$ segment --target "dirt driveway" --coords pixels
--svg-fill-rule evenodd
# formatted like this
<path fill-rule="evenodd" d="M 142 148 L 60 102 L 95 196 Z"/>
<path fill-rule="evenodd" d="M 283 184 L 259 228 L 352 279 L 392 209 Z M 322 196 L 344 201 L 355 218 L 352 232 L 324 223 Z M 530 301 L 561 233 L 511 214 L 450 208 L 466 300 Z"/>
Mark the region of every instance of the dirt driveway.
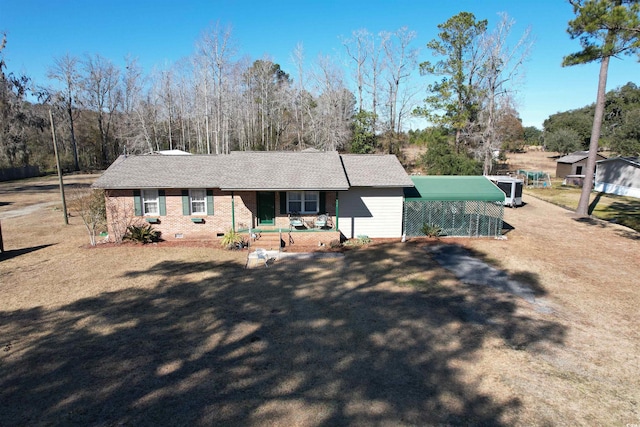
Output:
<path fill-rule="evenodd" d="M 120 247 L 85 249 L 86 237 L 76 217 L 67 228 L 61 224 L 60 212 L 47 207 L 28 215 L 1 220 L 8 255 L 0 257 L 0 419 L 3 425 L 81 424 L 86 425 L 386 425 L 620 425 L 640 423 L 640 333 L 637 328 L 637 309 L 640 305 L 640 241 L 637 234 L 617 226 L 575 221 L 567 211 L 529 197 L 525 207 L 505 212 L 511 227 L 506 240 L 443 240 L 435 242 L 386 243 L 348 252 L 343 259 L 279 262 L 266 269 L 244 270 L 245 254 L 204 248 Z M 462 283 L 430 257 L 425 244 L 461 243 L 477 257 L 504 270 L 513 279 L 527 284 L 551 311 L 542 312 L 522 298 L 490 288 Z M 12 193 L 0 193 L 8 201 Z"/>

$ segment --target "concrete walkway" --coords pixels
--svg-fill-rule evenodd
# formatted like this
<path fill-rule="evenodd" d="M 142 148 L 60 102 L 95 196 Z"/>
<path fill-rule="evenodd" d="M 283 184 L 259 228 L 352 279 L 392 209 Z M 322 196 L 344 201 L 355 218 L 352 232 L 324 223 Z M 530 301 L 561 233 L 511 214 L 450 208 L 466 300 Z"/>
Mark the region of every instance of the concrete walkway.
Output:
<path fill-rule="evenodd" d="M 344 253 L 328 252 L 281 252 L 277 250 L 266 250 L 259 248 L 254 248 L 250 253 L 249 251 L 246 268 L 252 268 L 268 266 L 274 262 L 279 260 L 290 259 L 309 259 L 332 258 L 339 258 L 344 257 Z"/>
<path fill-rule="evenodd" d="M 439 245 L 431 246 L 424 248 L 431 253 L 433 259 L 437 262 L 444 268 L 452 272 L 461 282 L 472 285 L 489 286 L 503 292 L 509 293 L 524 299 L 528 302 L 537 306 L 538 311 L 548 312 L 550 309 L 540 301 L 536 300 L 534 291 L 526 285 L 510 278 L 507 273 L 491 266 L 479 259 L 471 255 L 468 250 L 459 245 Z"/>

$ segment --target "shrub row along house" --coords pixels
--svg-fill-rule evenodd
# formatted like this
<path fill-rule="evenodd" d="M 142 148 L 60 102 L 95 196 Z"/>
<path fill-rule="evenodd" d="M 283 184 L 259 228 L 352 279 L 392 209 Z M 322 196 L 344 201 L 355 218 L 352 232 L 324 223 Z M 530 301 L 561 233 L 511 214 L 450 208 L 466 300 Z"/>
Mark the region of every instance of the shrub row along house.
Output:
<path fill-rule="evenodd" d="M 105 190 L 108 232 L 112 240 L 120 240 L 128 226 L 150 223 L 161 233 L 163 239 L 212 240 L 230 230 L 241 232 L 259 232 L 282 231 L 296 234 L 295 242 L 316 243 L 343 237 L 351 238 L 361 235 L 383 238 L 402 236 L 403 189 L 414 185 L 394 155 L 341 155 L 336 152 L 305 151 L 301 152 L 234 152 L 222 155 L 174 155 L 152 154 L 136 156 L 120 156 L 92 186 Z"/>

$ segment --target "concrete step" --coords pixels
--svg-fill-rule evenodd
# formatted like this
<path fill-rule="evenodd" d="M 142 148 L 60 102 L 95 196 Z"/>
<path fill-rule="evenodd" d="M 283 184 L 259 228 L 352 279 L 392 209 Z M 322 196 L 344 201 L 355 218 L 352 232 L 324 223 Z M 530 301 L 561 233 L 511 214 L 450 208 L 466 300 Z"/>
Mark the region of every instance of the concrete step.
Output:
<path fill-rule="evenodd" d="M 263 233 L 254 238 L 250 240 L 250 246 L 254 248 L 263 248 L 267 250 L 278 250 L 282 244 L 279 233 Z M 283 239 L 285 246 L 288 238 L 288 233 L 282 233 L 282 238 Z"/>

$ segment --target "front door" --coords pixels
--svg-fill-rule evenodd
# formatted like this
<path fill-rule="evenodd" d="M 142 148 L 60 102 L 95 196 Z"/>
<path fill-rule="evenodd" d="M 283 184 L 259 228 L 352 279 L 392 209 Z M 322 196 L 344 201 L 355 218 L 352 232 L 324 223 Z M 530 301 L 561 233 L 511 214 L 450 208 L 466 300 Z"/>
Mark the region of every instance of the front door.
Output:
<path fill-rule="evenodd" d="M 275 225 L 275 192 L 258 192 L 257 195 L 258 225 Z"/>

